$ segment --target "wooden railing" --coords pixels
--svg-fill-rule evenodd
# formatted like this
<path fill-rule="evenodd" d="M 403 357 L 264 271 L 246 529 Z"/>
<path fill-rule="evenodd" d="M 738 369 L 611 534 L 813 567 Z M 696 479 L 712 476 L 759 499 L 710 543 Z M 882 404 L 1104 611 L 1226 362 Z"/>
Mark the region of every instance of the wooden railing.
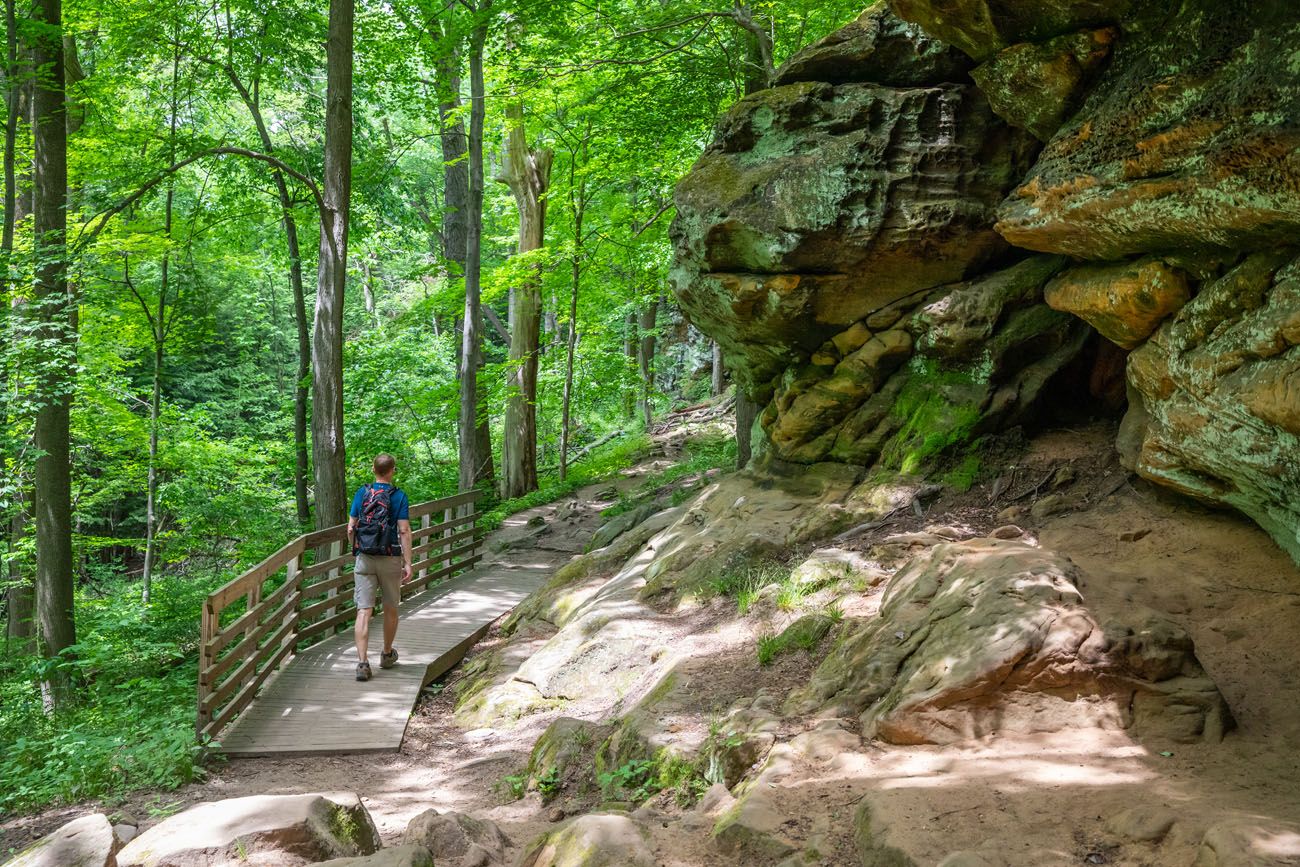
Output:
<path fill-rule="evenodd" d="M 346 550 L 347 530 L 346 524 L 304 534 L 247 572 L 210 594 L 203 604 L 198 682 L 197 735 L 214 739 L 253 700 L 262 684 L 291 655 L 331 636 L 354 620 L 352 554 Z M 482 558 L 475 505 L 482 493 L 471 492 L 411 506 L 413 578 L 402 590 L 405 596 L 472 567 Z"/>

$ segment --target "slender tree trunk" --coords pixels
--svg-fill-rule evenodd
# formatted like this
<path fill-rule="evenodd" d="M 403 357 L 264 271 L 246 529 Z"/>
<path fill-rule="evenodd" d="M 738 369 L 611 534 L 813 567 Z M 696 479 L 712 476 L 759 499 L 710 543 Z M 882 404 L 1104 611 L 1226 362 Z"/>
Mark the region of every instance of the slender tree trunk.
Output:
<path fill-rule="evenodd" d="M 738 387 L 736 396 L 735 415 L 737 446 L 737 469 L 743 469 L 749 462 L 752 456 L 752 428 L 758 412 L 758 405 Z"/>
<path fill-rule="evenodd" d="M 640 380 L 640 391 L 637 402 L 638 412 L 648 430 L 652 422 L 653 408 L 652 398 L 654 387 L 654 357 L 656 345 L 655 328 L 659 303 L 657 299 L 648 303 L 642 310 L 640 316 L 637 361 Z"/>
<path fill-rule="evenodd" d="M 723 393 L 724 387 L 724 376 L 725 372 L 721 346 L 715 339 L 712 343 L 711 388 L 712 395 L 717 396 Z"/>
<path fill-rule="evenodd" d="M 513 287 L 510 302 L 511 338 L 503 447 L 503 495 L 508 498 L 518 497 L 537 489 L 537 380 L 541 317 L 540 274 L 534 273 L 521 285 Z M 509 185 L 518 206 L 519 216 L 518 254 L 523 255 L 543 247 L 546 213 L 546 198 L 553 155 L 549 149 L 534 151 L 529 147 L 525 132 L 522 102 L 513 102 L 507 109 L 507 133 L 500 180 Z"/>
<path fill-rule="evenodd" d="M 42 26 L 32 35 L 32 55 L 36 79 L 33 95 L 35 297 L 40 321 L 37 336 L 56 351 L 43 357 L 37 386 L 44 403 L 36 414 L 34 439 L 39 455 L 35 463 L 36 597 L 39 649 L 46 658 L 54 658 L 76 641 L 73 605 L 73 578 L 69 420 L 75 359 L 66 269 L 67 142 L 61 9 L 61 0 L 37 0 L 34 11 Z M 63 670 L 52 668 L 42 688 L 49 707 L 65 706 L 73 697 L 71 679 Z"/>
<path fill-rule="evenodd" d="M 577 319 L 578 301 L 581 284 L 582 258 L 582 235 L 583 211 L 579 207 L 575 212 L 575 246 L 571 264 L 571 290 L 567 338 L 565 373 L 562 408 L 560 451 L 560 478 L 565 479 L 567 475 L 571 433 L 572 399 L 577 338 Z"/>
<path fill-rule="evenodd" d="M 6 594 L 8 617 L 6 628 L 6 643 L 11 651 L 30 653 L 35 649 L 33 624 L 35 604 L 34 589 L 30 577 L 24 575 L 22 565 L 15 559 L 10 561 L 8 572 L 10 584 Z M 18 508 L 11 521 L 9 528 L 9 538 L 11 542 L 11 553 L 26 537 L 28 516 L 25 503 Z"/>
<path fill-rule="evenodd" d="M 3 228 L 0 234 L 0 312 L 5 318 L 0 320 L 0 332 L 8 339 L 7 322 L 18 302 L 9 297 L 15 229 L 17 219 L 16 142 L 21 92 L 18 79 L 17 24 L 14 0 L 5 0 L 6 40 L 5 91 L 6 119 L 3 153 Z M 6 573 L 10 585 L 6 592 L 6 646 L 21 652 L 30 652 L 34 601 L 33 588 L 15 555 L 26 533 L 27 510 L 24 497 L 11 517 L 6 533 L 10 558 Z M 21 471 L 15 457 L 6 455 L 1 468 L 16 491 L 22 491 Z M 0 401 L 5 409 L 2 422 L 9 427 L 8 369 L 6 365 L 0 384 Z"/>
<path fill-rule="evenodd" d="M 310 521 L 308 481 L 310 471 L 308 453 L 308 412 L 312 366 L 310 330 L 308 322 L 299 236 L 292 202 L 285 177 L 279 169 L 272 169 L 272 177 L 278 196 L 288 255 L 289 275 L 297 339 L 297 373 L 294 409 L 295 497 L 298 522 L 304 525 Z M 252 116 L 264 153 L 274 154 L 275 147 L 261 111 L 259 102 L 245 86 L 232 66 L 227 65 L 225 70 Z"/>
<path fill-rule="evenodd" d="M 342 354 L 343 304 L 346 286 L 353 126 L 352 103 L 354 0 L 330 0 L 327 48 L 327 73 L 324 183 L 312 360 L 313 382 L 312 438 L 316 491 L 316 526 L 323 528 L 343 522 L 347 511 L 345 450 L 343 420 L 343 377 Z"/>
<path fill-rule="evenodd" d="M 480 451 L 478 400 L 479 396 L 478 377 L 481 348 L 482 314 L 480 305 L 481 289 L 481 252 L 484 190 L 483 137 L 485 106 L 484 49 L 487 33 L 487 20 L 482 16 L 476 23 L 471 38 L 469 57 L 471 84 L 470 126 L 468 144 L 467 212 L 464 269 L 465 303 L 459 376 L 460 396 L 458 421 L 459 485 L 461 490 L 471 490 L 478 480 L 484 456 Z M 486 2 L 476 11 L 483 16 L 491 2 Z"/>
<path fill-rule="evenodd" d="M 157 465 L 159 446 L 161 389 L 167 333 L 167 308 L 170 285 L 170 245 L 164 251 L 161 262 L 159 291 L 153 325 L 154 348 L 146 501 L 146 542 L 142 578 L 142 604 L 150 604 L 156 555 L 157 499 L 158 476 Z M 178 106 L 178 92 L 181 57 L 179 43 L 174 52 L 169 129 L 169 164 L 175 161 Z M 164 225 L 164 238 L 170 244 L 173 224 L 174 176 L 169 178 L 165 200 Z"/>
<path fill-rule="evenodd" d="M 443 257 L 451 264 L 451 279 L 464 281 L 466 272 L 468 227 L 470 216 L 469 191 L 469 144 L 461 109 L 460 57 L 454 50 L 440 57 L 438 68 L 440 138 L 444 165 L 444 207 L 441 240 Z M 488 414 L 477 410 L 486 406 L 482 373 L 481 325 L 476 329 L 480 340 L 475 372 L 476 378 L 474 456 L 474 483 L 491 485 L 494 474 Z M 437 35 L 440 41 L 446 39 L 445 32 L 439 31 Z M 481 323 L 481 307 L 478 314 Z M 463 340 L 460 352 L 464 351 Z"/>
<path fill-rule="evenodd" d="M 637 389 L 637 379 L 633 372 L 637 366 L 639 340 L 637 336 L 638 332 L 638 316 L 633 310 L 626 314 L 624 325 L 624 355 L 627 360 L 624 379 L 624 418 L 630 422 L 635 416 Z"/>

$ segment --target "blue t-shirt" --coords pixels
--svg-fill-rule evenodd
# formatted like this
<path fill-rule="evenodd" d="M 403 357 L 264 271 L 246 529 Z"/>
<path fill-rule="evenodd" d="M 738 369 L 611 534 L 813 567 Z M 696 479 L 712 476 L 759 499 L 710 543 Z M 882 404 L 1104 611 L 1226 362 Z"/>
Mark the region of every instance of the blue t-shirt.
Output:
<path fill-rule="evenodd" d="M 394 521 L 409 520 L 409 500 L 405 492 L 390 484 L 377 482 L 371 484 L 377 488 L 395 488 L 390 500 L 392 513 Z M 364 485 L 355 492 L 349 515 L 353 518 L 360 518 L 366 488 L 371 485 Z"/>

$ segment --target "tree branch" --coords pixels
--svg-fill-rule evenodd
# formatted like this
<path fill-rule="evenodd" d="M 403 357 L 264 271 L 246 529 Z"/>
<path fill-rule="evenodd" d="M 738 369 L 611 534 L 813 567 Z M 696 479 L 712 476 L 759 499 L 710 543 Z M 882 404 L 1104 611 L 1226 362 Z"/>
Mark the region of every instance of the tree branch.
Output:
<path fill-rule="evenodd" d="M 71 246 L 74 251 L 82 249 L 94 241 L 113 217 L 130 207 L 169 177 L 184 168 L 207 157 L 232 155 L 265 163 L 305 185 L 310 190 L 323 219 L 325 208 L 322 194 L 316 182 L 308 176 L 273 156 L 241 147 L 220 146 L 201 151 L 176 162 L 161 171 L 121 201 L 97 215 L 83 228 Z"/>

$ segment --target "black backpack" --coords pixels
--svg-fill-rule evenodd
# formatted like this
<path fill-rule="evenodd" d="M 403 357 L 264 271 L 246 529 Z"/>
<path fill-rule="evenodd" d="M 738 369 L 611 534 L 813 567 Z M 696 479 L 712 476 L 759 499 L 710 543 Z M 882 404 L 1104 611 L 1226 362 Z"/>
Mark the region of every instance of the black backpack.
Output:
<path fill-rule="evenodd" d="M 364 487 L 359 519 L 354 532 L 354 554 L 390 556 L 401 555 L 401 550 L 397 522 L 393 517 L 392 498 L 398 489 L 390 486 L 382 487 L 371 484 Z"/>

